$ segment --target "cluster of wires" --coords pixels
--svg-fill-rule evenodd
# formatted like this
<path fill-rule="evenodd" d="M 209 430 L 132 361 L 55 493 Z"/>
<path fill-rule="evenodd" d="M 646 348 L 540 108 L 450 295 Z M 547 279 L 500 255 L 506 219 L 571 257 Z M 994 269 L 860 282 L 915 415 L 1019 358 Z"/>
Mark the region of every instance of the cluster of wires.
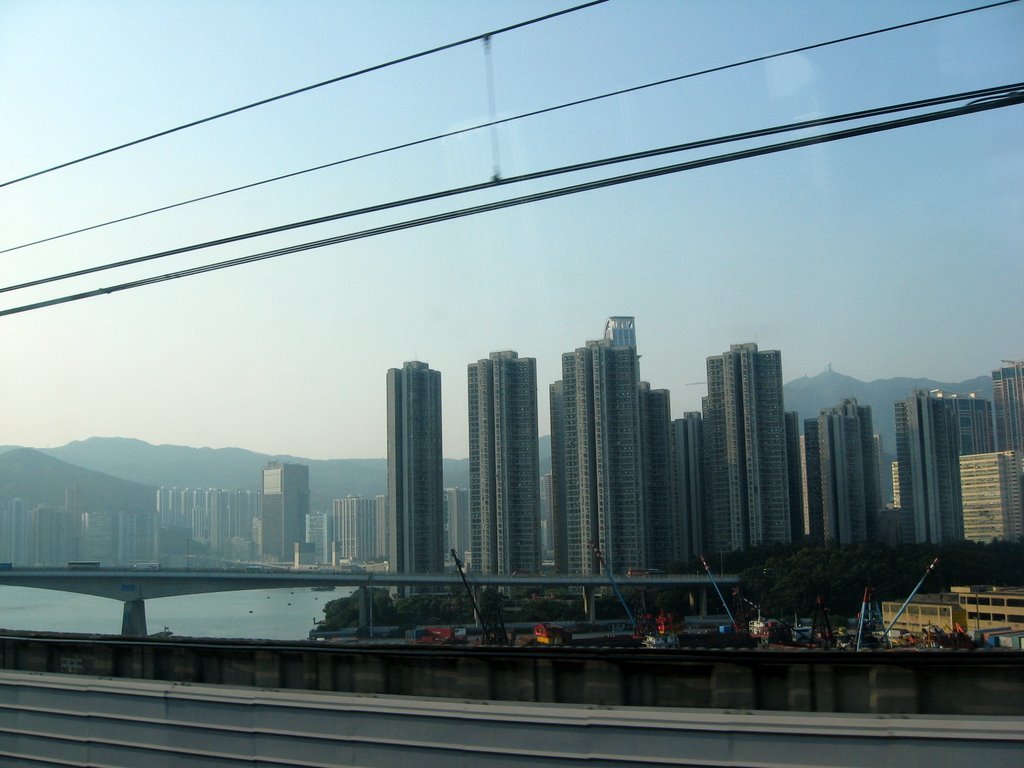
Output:
<path fill-rule="evenodd" d="M 1024 81 L 980 89 L 944 95 L 670 145 L 502 178 L 496 170 L 491 180 L 258 229 L 3 286 L 0 292 L 5 294 L 262 237 L 499 188 L 716 147 L 791 134 L 793 138 L 614 175 L 398 221 L 210 263 L 1 309 L 1 317 L 239 266 L 278 257 L 513 207 L 765 155 L 1024 104 Z M 1021 0 L 1003 1 L 816 43 L 567 102 L 326 163 L 120 217 L 2 249 L 2 254 L 237 192 L 246 189 L 433 142 L 459 134 L 575 107 L 588 103 L 780 57 L 1015 3 Z M 596 0 L 571 8 L 410 55 L 200 119 L 0 183 L 5 187 L 180 131 L 317 88 L 476 41 L 489 45 L 494 36 L 608 2 Z M 848 126 L 826 131 L 820 129 L 844 124 Z"/>

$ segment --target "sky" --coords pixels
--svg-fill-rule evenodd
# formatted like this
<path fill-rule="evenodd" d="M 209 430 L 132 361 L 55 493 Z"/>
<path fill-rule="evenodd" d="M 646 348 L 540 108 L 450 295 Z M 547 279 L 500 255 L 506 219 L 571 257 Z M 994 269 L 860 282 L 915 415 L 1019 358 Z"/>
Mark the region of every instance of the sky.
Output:
<path fill-rule="evenodd" d="M 674 416 L 700 408 L 707 358 L 743 341 L 782 351 L 785 381 L 833 369 L 863 380 L 907 375 L 953 382 L 989 373 L 1003 358 L 1023 359 L 1024 211 L 1024 106 L 1016 106 L 680 173 L 317 249 L 203 275 L 0 317 L 0 444 L 53 447 L 94 435 L 322 458 L 382 457 L 386 452 L 385 371 L 413 359 L 442 373 L 445 456 L 467 456 L 466 365 L 502 349 L 537 358 L 541 435 L 548 431 L 548 385 L 560 377 L 560 355 L 601 336 L 608 315 L 635 315 L 642 378 L 671 392 Z M 479 41 L 326 86 L 0 188 L 0 250 L 228 188 L 591 96 L 982 4 L 966 2 L 688 2 L 614 0 L 490 38 L 493 91 L 483 43 Z M 0 286 L 17 283 L 200 242 L 422 194 L 530 172 L 743 131 L 1024 80 L 1024 3 L 1019 3 L 743 66 L 427 143 L 0 255 Z M 0 183 L 241 105 L 573 6 L 573 2 L 321 2 L 0 0 Z M 761 139 L 508 186 L 268 236 L 0 295 L 2 309 L 532 192 L 770 143 Z"/>

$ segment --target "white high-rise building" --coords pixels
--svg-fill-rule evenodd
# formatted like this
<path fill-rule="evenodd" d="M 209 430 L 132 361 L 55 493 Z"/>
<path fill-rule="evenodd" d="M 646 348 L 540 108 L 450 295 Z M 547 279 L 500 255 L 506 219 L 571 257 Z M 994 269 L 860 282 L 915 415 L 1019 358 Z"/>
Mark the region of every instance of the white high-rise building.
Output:
<path fill-rule="evenodd" d="M 349 496 L 341 499 L 335 499 L 333 503 L 334 539 L 337 543 L 336 552 L 338 558 L 355 562 L 365 562 L 377 558 L 377 523 L 376 500 L 357 496 Z"/>

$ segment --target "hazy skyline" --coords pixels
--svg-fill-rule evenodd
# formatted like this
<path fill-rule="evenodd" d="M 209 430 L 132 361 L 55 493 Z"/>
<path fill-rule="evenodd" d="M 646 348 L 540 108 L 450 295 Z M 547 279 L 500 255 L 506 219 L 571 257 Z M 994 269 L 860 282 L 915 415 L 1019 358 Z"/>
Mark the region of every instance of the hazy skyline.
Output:
<path fill-rule="evenodd" d="M 673 416 L 700 408 L 706 359 L 744 341 L 781 351 L 784 381 L 833 369 L 864 380 L 901 376 L 957 381 L 988 373 L 1004 358 L 1024 358 L 1020 321 L 1024 255 L 1024 107 L 1017 106 L 655 179 L 364 240 L 118 294 L 0 318 L 0 443 L 45 447 L 97 435 L 320 458 L 384 456 L 386 370 L 419 359 L 442 373 L 444 455 L 467 456 L 466 366 L 502 349 L 536 358 L 542 435 L 547 433 L 547 385 L 560 377 L 560 355 L 599 337 L 609 315 L 635 315 L 642 378 L 672 393 Z M 572 2 L 440 3 L 38 2 L 0 1 L 0 181 L 272 95 L 570 6 Z M 483 45 L 475 43 L 323 88 L 0 189 L 0 249 L 264 178 L 484 122 L 491 118 Z M 1024 80 L 1024 3 L 1015 4 L 717 73 L 500 126 L 496 132 L 502 176 L 718 135 Z M 500 117 L 976 5 L 968 2 L 680 3 L 613 1 L 491 39 L 496 116 Z M 3 285 L 273 225 L 490 179 L 495 164 L 490 130 L 483 130 L 1 255 Z M 731 145 L 457 198 L 245 242 L 0 297 L 2 308 L 524 193 L 741 148 Z"/>

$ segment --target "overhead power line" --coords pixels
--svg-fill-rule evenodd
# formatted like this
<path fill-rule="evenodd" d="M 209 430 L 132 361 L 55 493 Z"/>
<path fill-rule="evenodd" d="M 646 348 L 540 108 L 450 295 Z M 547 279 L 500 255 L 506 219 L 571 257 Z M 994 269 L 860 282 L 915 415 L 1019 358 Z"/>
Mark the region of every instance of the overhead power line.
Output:
<path fill-rule="evenodd" d="M 725 163 L 951 118 L 999 108 L 1024 104 L 1024 92 L 1016 91 L 998 98 L 981 98 L 962 106 L 788 141 L 606 178 L 417 218 L 314 241 L 307 242 L 110 286 L 1 310 L 0 317 L 21 313 L 225 269 L 292 254 L 517 206 L 634 182 Z"/>
<path fill-rule="evenodd" d="M 609 157 L 448 189 L 344 211 L 197 243 L 29 281 L 0 288 L 0 293 L 6 293 L 138 264 L 191 252 L 284 232 L 474 192 L 627 162 L 784 133 L 963 101 L 999 97 L 1024 89 L 1024 81 L 1013 84 L 965 92 L 776 126 Z"/>
<path fill-rule="evenodd" d="M 0 288 L 0 293 L 6 293 L 138 264 L 269 235 L 460 195 L 499 187 L 675 153 L 840 123 L 974 99 L 1000 97 L 1024 88 L 1024 81 L 1013 84 L 964 92 L 864 110 L 677 144 L 532 172 L 424 194 L 233 235 L 41 278 Z"/>
<path fill-rule="evenodd" d="M 442 45 L 328 79 L 180 125 L 71 160 L 0 183 L 1 188 L 124 149 L 261 106 L 323 87 L 438 53 L 532 25 L 608 2 L 608 0 L 592 0 L 585 3 Z"/>
<path fill-rule="evenodd" d="M 355 155 L 303 169 L 271 177 L 116 218 L 6 248 L 0 249 L 0 254 L 22 249 L 200 202 L 330 168 L 438 141 L 467 133 L 508 123 L 542 115 L 640 91 L 794 54 L 947 19 L 956 16 L 977 12 L 1021 1 L 1017 0 L 1002 0 L 995 3 L 890 26 L 786 50 L 683 74 L 612 91 L 473 125 Z"/>

